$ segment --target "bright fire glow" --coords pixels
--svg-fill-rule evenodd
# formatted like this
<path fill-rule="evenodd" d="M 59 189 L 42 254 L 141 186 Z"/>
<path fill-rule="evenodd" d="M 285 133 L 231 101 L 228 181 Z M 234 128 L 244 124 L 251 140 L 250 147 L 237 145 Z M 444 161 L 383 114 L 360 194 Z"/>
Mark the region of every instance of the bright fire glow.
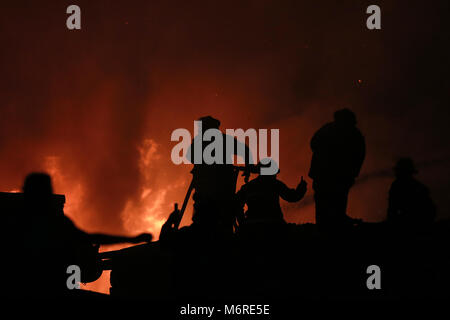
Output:
<path fill-rule="evenodd" d="M 159 146 L 153 139 L 145 139 L 138 148 L 139 154 L 138 164 L 140 175 L 140 183 L 138 197 L 128 200 L 121 214 L 121 218 L 124 229 L 128 235 L 134 235 L 145 232 L 150 233 L 157 239 L 162 225 L 165 221 L 172 207 L 167 204 L 181 200 L 178 198 L 169 200 L 168 196 L 174 197 L 179 197 L 182 193 L 186 183 L 184 178 L 180 176 L 179 180 L 164 187 L 154 187 L 152 179 L 159 163 L 161 162 L 161 154 L 159 150 Z M 89 225 L 88 215 L 83 214 L 79 211 L 87 206 L 82 206 L 84 200 L 83 187 L 82 183 L 70 179 L 63 174 L 62 165 L 59 158 L 55 156 L 48 156 L 45 160 L 44 168 L 52 177 L 56 193 L 63 193 L 66 197 L 65 214 L 74 220 L 77 225 L 82 225 L 94 229 L 98 226 Z M 95 282 L 81 285 L 85 289 L 105 293 L 109 293 L 109 271 L 105 271 L 100 278 Z M 102 246 L 100 251 L 106 251 L 115 250 L 130 246 L 130 244 L 117 244 L 119 245 Z M 94 211 L 89 214 L 95 214 Z"/>

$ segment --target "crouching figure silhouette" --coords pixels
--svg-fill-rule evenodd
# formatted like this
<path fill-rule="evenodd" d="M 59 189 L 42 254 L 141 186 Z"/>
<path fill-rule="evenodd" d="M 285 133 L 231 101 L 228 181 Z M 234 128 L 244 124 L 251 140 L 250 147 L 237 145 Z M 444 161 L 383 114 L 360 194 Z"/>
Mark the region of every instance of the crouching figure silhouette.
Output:
<path fill-rule="evenodd" d="M 296 202 L 301 200 L 304 196 L 307 190 L 307 184 L 302 177 L 300 182 L 295 189 L 291 189 L 284 183 L 277 179 L 277 174 L 269 175 L 265 175 L 259 174 L 258 177 L 243 185 L 236 195 L 237 203 L 241 209 L 247 204 L 248 209 L 240 222 L 242 224 L 268 224 L 272 226 L 285 224 L 285 222 L 280 204 L 280 198 L 289 202 Z M 261 167 L 268 167 L 276 165 L 273 159 L 264 159 L 257 165 Z M 278 174 L 280 170 L 276 170 Z"/>

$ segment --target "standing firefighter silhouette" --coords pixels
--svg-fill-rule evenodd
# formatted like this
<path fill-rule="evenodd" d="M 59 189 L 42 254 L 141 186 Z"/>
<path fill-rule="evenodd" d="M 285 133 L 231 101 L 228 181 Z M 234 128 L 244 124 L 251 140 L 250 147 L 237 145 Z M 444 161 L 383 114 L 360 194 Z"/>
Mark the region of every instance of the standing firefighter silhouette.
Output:
<path fill-rule="evenodd" d="M 398 225 L 409 226 L 422 226 L 433 222 L 436 215 L 436 208 L 431 198 L 427 187 L 412 176 L 418 172 L 415 167 L 412 159 L 408 158 L 403 158 L 399 160 L 394 168 L 396 178 L 392 184 L 389 193 L 389 202 L 387 218 L 388 222 Z"/>
<path fill-rule="evenodd" d="M 365 157 L 365 140 L 359 129 L 356 126 L 356 117 L 354 113 L 348 109 L 343 109 L 334 112 L 334 121 L 325 125 L 316 132 L 313 137 L 310 144 L 313 153 L 309 175 L 313 179 L 313 183 L 316 211 L 316 223 L 320 225 L 333 226 L 351 223 L 354 220 L 347 216 L 347 203 L 349 191 L 359 173 Z"/>
<path fill-rule="evenodd" d="M 236 208 L 234 200 L 235 196 L 237 179 L 239 171 L 232 163 L 231 159 L 235 156 L 241 157 L 245 161 L 244 174 L 248 180 L 252 161 L 250 150 L 247 145 L 238 141 L 235 137 L 221 133 L 223 138 L 223 159 L 222 163 L 205 164 L 207 163 L 195 164 L 191 172 L 193 175 L 192 186 L 195 191 L 193 196 L 194 202 L 194 207 L 193 224 L 212 230 L 219 230 L 228 233 L 232 232 L 234 223 L 236 219 Z M 195 147 L 201 146 L 202 153 L 213 141 L 203 141 L 201 136 L 197 135 L 194 139 L 187 153 L 187 159 L 194 164 Z M 202 122 L 202 127 L 204 131 L 211 129 L 219 130 L 220 125 L 220 121 L 208 116 L 197 119 Z M 234 146 L 230 151 L 226 147 L 231 138 Z"/>

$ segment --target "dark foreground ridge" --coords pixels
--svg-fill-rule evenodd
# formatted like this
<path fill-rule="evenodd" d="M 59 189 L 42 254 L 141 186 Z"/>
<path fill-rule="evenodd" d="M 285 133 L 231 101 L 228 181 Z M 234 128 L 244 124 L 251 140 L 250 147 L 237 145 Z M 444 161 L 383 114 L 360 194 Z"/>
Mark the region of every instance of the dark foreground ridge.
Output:
<path fill-rule="evenodd" d="M 227 299 L 247 301 L 259 300 L 312 299 L 371 299 L 430 298 L 447 299 L 449 295 L 450 275 L 450 259 L 448 253 L 448 245 L 450 238 L 450 221 L 440 221 L 422 229 L 398 229 L 386 223 L 365 223 L 340 230 L 321 230 L 314 224 L 288 224 L 279 227 L 276 231 L 259 226 L 236 235 L 231 242 L 227 243 L 211 239 L 207 241 L 190 227 L 181 229 L 175 237 L 168 241 L 160 241 L 101 254 L 107 269 L 111 269 L 111 296 L 193 301 L 196 297 L 200 300 L 220 300 Z M 381 268 L 381 290 L 369 290 L 366 283 L 370 275 L 366 271 L 372 264 Z"/>
<path fill-rule="evenodd" d="M 200 228 L 196 224 L 172 231 L 161 240 L 124 249 L 97 254 L 97 247 L 82 243 L 77 244 L 77 249 L 81 254 L 72 262 L 80 265 L 83 271 L 82 283 L 96 281 L 103 270 L 111 270 L 110 289 L 111 298 L 132 298 L 173 301 L 274 301 L 303 299 L 359 299 L 368 300 L 416 298 L 448 299 L 450 282 L 450 257 L 447 252 L 450 238 L 450 220 L 445 220 L 419 226 L 403 226 L 388 222 L 374 223 L 360 223 L 332 229 L 321 227 L 315 224 L 243 224 L 232 237 Z M 56 246 L 50 253 L 54 255 L 54 259 L 35 259 L 36 252 L 19 250 L 27 239 L 23 235 L 20 241 L 5 246 L 2 255 L 2 272 L 4 276 L 2 296 L 52 297 L 101 298 L 100 294 L 76 290 L 66 291 L 52 284 L 56 280 L 65 286 L 68 275 L 65 271 L 67 264 L 63 253 Z M 5 217 L 4 245 L 10 235 L 17 233 L 17 218 L 23 203 L 23 193 L 0 193 L 0 207 L 11 214 Z M 367 271 L 370 265 L 377 265 L 381 271 L 381 289 L 368 289 L 366 281 L 370 276 Z M 60 215 L 65 196 L 54 195 L 53 203 Z M 52 268 L 48 269 L 50 265 L 65 263 L 62 276 Z M 31 248 L 40 244 L 33 243 L 23 247 Z M 40 279 L 38 286 L 35 279 Z"/>

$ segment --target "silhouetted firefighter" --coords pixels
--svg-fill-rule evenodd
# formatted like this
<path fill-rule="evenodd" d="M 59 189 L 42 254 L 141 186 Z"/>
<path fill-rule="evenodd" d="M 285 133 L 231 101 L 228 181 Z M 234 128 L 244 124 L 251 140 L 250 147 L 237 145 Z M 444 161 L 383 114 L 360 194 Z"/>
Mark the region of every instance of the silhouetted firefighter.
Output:
<path fill-rule="evenodd" d="M 365 139 L 359 130 L 356 126 L 356 117 L 354 113 L 347 109 L 342 109 L 334 112 L 334 121 L 325 125 L 316 132 L 313 137 L 310 144 L 313 153 L 309 175 L 313 180 L 313 188 L 315 192 L 316 218 L 316 223 L 320 225 L 327 225 L 332 226 L 350 223 L 354 220 L 347 216 L 347 203 L 349 191 L 359 173 L 365 157 Z"/>
<path fill-rule="evenodd" d="M 236 155 L 245 160 L 245 168 L 244 175 L 247 181 L 250 173 L 252 160 L 250 150 L 247 145 L 238 141 L 235 137 L 222 133 L 223 137 L 223 160 L 221 164 L 216 163 L 210 164 L 203 163 L 198 165 L 194 163 L 195 146 L 201 145 L 201 155 L 210 142 L 204 142 L 201 136 L 197 135 L 194 139 L 187 153 L 187 157 L 190 162 L 195 164 L 192 171 L 193 177 L 191 187 L 196 190 L 193 196 L 194 204 L 193 224 L 201 228 L 205 227 L 210 230 L 220 230 L 230 234 L 233 230 L 233 226 L 235 221 L 235 206 L 233 201 L 235 196 L 237 179 L 239 171 L 233 164 L 233 157 Z M 220 121 L 209 116 L 198 119 L 202 122 L 202 130 L 214 129 L 219 130 L 220 125 Z M 234 147 L 231 151 L 226 148 L 231 140 Z"/>
<path fill-rule="evenodd" d="M 398 225 L 409 226 L 422 226 L 433 222 L 436 215 L 436 208 L 430 196 L 428 188 L 412 176 L 418 172 L 415 167 L 412 159 L 408 158 L 403 158 L 399 160 L 394 168 L 396 179 L 391 185 L 389 193 L 389 202 L 387 218 L 388 222 Z"/>
<path fill-rule="evenodd" d="M 89 234 L 77 228 L 69 218 L 65 216 L 61 209 L 56 211 L 52 200 L 53 190 L 50 176 L 44 173 L 32 173 L 26 177 L 23 189 L 25 201 L 24 211 L 20 220 L 20 225 L 23 229 L 21 233 L 21 244 L 22 260 L 15 261 L 18 265 L 17 272 L 25 272 L 16 279 L 23 281 L 21 283 L 17 282 L 20 294 L 49 295 L 54 296 L 67 292 L 67 266 L 76 265 L 81 268 L 81 282 L 88 282 L 93 281 L 99 277 L 102 271 L 98 257 L 98 251 L 99 245 L 126 242 L 136 243 L 150 241 L 152 237 L 148 234 L 142 234 L 136 237 L 111 236 L 102 234 Z M 35 276 L 27 276 L 31 271 Z"/>
<path fill-rule="evenodd" d="M 281 181 L 277 179 L 277 174 L 271 175 L 260 175 L 258 177 L 243 185 L 236 195 L 237 201 L 240 208 L 247 204 L 248 209 L 245 215 L 245 222 L 250 223 L 285 223 L 280 205 L 280 197 L 289 202 L 296 202 L 301 200 L 304 196 L 307 190 L 307 184 L 302 178 L 295 190 L 288 187 Z M 275 161 L 271 159 L 265 159 L 260 162 L 259 167 L 270 167 L 270 162 Z"/>

